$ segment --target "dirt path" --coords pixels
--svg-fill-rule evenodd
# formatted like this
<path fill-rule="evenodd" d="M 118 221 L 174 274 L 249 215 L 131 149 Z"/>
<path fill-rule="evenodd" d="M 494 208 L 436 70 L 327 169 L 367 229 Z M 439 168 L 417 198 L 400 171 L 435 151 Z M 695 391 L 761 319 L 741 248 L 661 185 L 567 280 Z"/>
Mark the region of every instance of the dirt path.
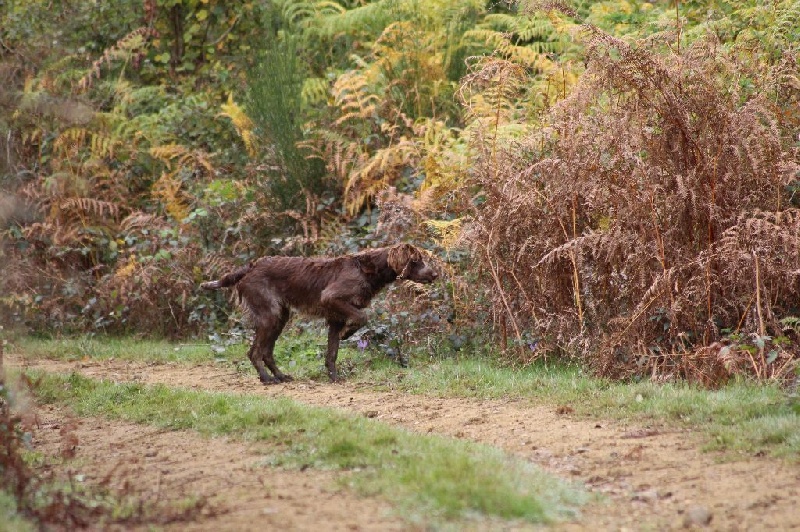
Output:
<path fill-rule="evenodd" d="M 800 530 L 800 512 L 796 507 L 800 496 L 800 467 L 764 457 L 744 457 L 739 461 L 721 461 L 721 454 L 699 452 L 703 440 L 695 433 L 652 427 L 640 427 L 605 421 L 580 419 L 522 401 L 443 399 L 388 392 L 378 392 L 351 384 L 335 385 L 301 381 L 267 388 L 221 365 L 188 366 L 175 364 L 150 364 L 115 362 L 72 363 L 42 360 L 29 363 L 11 355 L 6 361 L 11 365 L 33 367 L 56 372 L 76 371 L 92 377 L 219 391 L 289 397 L 306 404 L 347 409 L 419 432 L 433 432 L 494 445 L 538 463 L 555 474 L 585 483 L 588 487 L 608 495 L 608 503 L 588 506 L 580 522 L 562 524 L 556 528 L 568 530 L 677 529 L 689 522 L 697 524 L 711 517 L 709 528 L 720 530 Z"/>
<path fill-rule="evenodd" d="M 114 493 L 131 493 L 141 500 L 174 508 L 187 501 L 206 499 L 200 513 L 189 522 L 181 521 L 163 527 L 168 530 L 313 530 L 326 523 L 325 529 L 337 531 L 362 530 L 403 530 L 407 528 L 388 504 L 372 499 L 363 499 L 336 487 L 333 473 L 317 471 L 284 471 L 263 466 L 263 455 L 258 444 L 247 445 L 222 438 L 207 439 L 190 432 L 161 430 L 152 427 L 96 418 L 81 418 L 69 431 L 62 431 L 65 421 L 65 413 L 57 407 L 46 407 L 38 413 L 38 429 L 32 445 L 47 456 L 58 456 L 65 443 L 78 442 L 72 473 L 80 476 L 82 482 L 104 485 Z M 150 530 L 151 526 L 142 526 L 142 530 Z"/>

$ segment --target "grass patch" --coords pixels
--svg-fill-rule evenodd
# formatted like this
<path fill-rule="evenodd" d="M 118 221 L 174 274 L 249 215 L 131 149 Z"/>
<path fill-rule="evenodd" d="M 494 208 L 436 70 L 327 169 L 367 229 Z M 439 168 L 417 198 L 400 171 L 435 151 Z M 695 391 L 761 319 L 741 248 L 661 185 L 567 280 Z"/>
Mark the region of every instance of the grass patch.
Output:
<path fill-rule="evenodd" d="M 118 384 L 90 379 L 74 374 L 68 376 L 39 373 L 36 394 L 41 401 L 65 403 L 80 415 L 98 415 L 177 430 L 193 430 L 207 436 L 227 435 L 235 438 L 269 442 L 273 450 L 268 456 L 269 464 L 290 467 L 310 467 L 348 471 L 342 478 L 361 493 L 381 496 L 411 513 L 423 512 L 427 521 L 463 519 L 476 515 L 486 518 L 544 523 L 573 515 L 576 508 L 589 497 L 578 489 L 545 474 L 531 464 L 488 446 L 442 437 L 415 434 L 355 415 L 347 415 L 332 409 L 308 407 L 287 399 L 270 399 L 256 396 L 212 393 L 136 384 Z"/>
<path fill-rule="evenodd" d="M 694 428 L 708 435 L 707 449 L 735 451 L 746 453 L 766 452 L 775 456 L 800 459 L 800 401 L 776 385 L 755 383 L 742 379 L 733 381 L 718 390 L 709 390 L 685 382 L 655 383 L 647 381 L 629 383 L 591 377 L 577 366 L 557 363 L 540 363 L 521 369 L 506 367 L 494 360 L 484 359 L 445 359 L 418 366 L 404 374 L 401 379 L 391 378 L 398 370 L 382 365 L 358 377 L 375 382 L 391 383 L 393 389 L 409 393 L 493 399 L 506 398 L 530 399 L 544 403 L 572 406 L 579 415 L 604 418 L 633 420 Z"/>
<path fill-rule="evenodd" d="M 16 502 L 13 496 L 3 489 L 0 489 L 0 532 L 33 532 L 37 530 L 35 524 L 28 520 L 18 512 Z"/>
<path fill-rule="evenodd" d="M 105 360 L 114 359 L 128 361 L 155 362 L 177 362 L 195 364 L 234 359 L 244 357 L 246 361 L 246 349 L 243 344 L 216 354 L 210 343 L 176 343 L 165 340 L 139 339 L 127 337 L 79 336 L 66 338 L 50 339 L 23 337 L 14 339 L 10 350 L 20 353 L 26 358 L 46 358 L 60 360 Z"/>
<path fill-rule="evenodd" d="M 351 381 L 373 384 L 376 388 L 443 397 L 464 397 L 484 399 L 513 398 L 531 400 L 545 404 L 570 405 L 580 415 L 602 418 L 624 419 L 694 428 L 706 434 L 709 449 L 757 453 L 764 452 L 781 457 L 800 458 L 800 401 L 775 385 L 757 384 L 744 380 L 733 381 L 719 390 L 707 390 L 682 382 L 658 384 L 649 382 L 627 383 L 592 377 L 577 366 L 558 363 L 539 363 L 523 369 L 509 367 L 490 357 L 441 358 L 436 355 L 413 358 L 409 369 L 402 369 L 385 357 L 350 347 L 340 350 L 339 366 Z M 246 345 L 229 346 L 224 353 L 214 354 L 210 347 L 131 339 L 87 339 L 47 340 L 22 338 L 15 341 L 15 350 L 29 357 L 118 359 L 142 361 L 172 361 L 190 363 L 217 361 L 234 364 L 249 378 L 255 379 L 255 373 L 246 357 Z M 281 367 L 299 379 L 328 380 L 322 364 L 323 336 L 310 334 L 287 335 L 281 337 L 276 348 L 276 359 Z"/>
<path fill-rule="evenodd" d="M 234 364 L 239 372 L 258 377 L 247 357 L 248 344 L 246 340 L 226 345 L 216 342 L 193 342 L 179 343 L 162 340 L 87 335 L 83 336 L 50 339 L 35 337 L 20 337 L 13 339 L 10 351 L 17 353 L 28 359 L 43 358 L 68 361 L 89 360 L 116 360 L 149 363 L 174 363 L 194 364 L 211 363 Z M 300 379 L 328 380 L 323 354 L 327 340 L 319 335 L 305 333 L 297 335 L 288 334 L 281 337 L 275 349 L 275 358 L 281 369 Z M 358 359 L 358 351 L 343 345 L 340 351 L 340 364 L 345 375 L 352 372 L 354 354 Z"/>

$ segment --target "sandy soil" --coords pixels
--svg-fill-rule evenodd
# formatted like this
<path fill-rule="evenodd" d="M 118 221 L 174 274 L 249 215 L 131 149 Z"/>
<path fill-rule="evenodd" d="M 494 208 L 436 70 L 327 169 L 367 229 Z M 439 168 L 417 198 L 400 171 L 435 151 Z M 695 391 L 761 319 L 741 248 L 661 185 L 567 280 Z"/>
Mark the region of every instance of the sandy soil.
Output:
<path fill-rule="evenodd" d="M 580 483 L 607 496 L 605 502 L 589 504 L 579 521 L 558 524 L 556 530 L 660 530 L 700 526 L 715 530 L 800 530 L 800 466 L 765 457 L 725 455 L 701 452 L 702 436 L 688 431 L 630 425 L 604 420 L 590 420 L 572 416 L 569 408 L 546 407 L 522 401 L 446 399 L 376 391 L 361 385 L 299 382 L 267 387 L 234 371 L 230 366 L 91 362 L 29 361 L 7 354 L 6 364 L 62 372 L 75 371 L 93 377 L 216 391 L 290 397 L 305 404 L 341 408 L 420 432 L 432 432 L 494 445 L 539 464 L 552 473 Z M 317 472 L 282 472 L 260 466 L 252 448 L 225 440 L 207 440 L 181 433 L 159 433 L 153 429 L 92 419 L 81 425 L 80 451 L 103 462 L 120 453 L 147 478 L 159 478 L 164 493 L 187 479 L 203 496 L 224 489 L 213 502 L 226 513 L 212 519 L 199 516 L 193 526 L 198 529 L 234 529 L 232 516 L 242 515 L 242 524 L 252 520 L 253 528 L 273 524 L 284 529 L 315 529 L 314 523 L 324 523 L 326 529 L 384 530 L 403 527 L 382 502 L 360 499 L 335 487 L 330 475 Z M 141 440 L 157 447 L 148 453 Z M 141 439 L 130 442 L 134 433 Z"/>
<path fill-rule="evenodd" d="M 69 472 L 80 477 L 82 482 L 99 484 L 116 493 L 135 496 L 139 500 L 168 510 L 188 501 L 204 500 L 199 513 L 190 522 L 180 521 L 169 524 L 155 523 L 167 530 L 235 530 L 239 531 L 288 530 L 316 530 L 325 522 L 325 530 L 404 530 L 408 528 L 387 503 L 370 499 L 365 500 L 337 486 L 333 473 L 317 471 L 287 471 L 263 466 L 263 455 L 257 444 L 247 445 L 222 438 L 206 439 L 190 432 L 158 430 L 152 427 L 95 418 L 72 420 L 76 425 L 67 431 L 60 430 L 69 419 L 61 409 L 46 406 L 39 414 L 39 427 L 32 445 L 49 456 L 59 456 L 66 445 L 77 440 L 76 453 Z"/>

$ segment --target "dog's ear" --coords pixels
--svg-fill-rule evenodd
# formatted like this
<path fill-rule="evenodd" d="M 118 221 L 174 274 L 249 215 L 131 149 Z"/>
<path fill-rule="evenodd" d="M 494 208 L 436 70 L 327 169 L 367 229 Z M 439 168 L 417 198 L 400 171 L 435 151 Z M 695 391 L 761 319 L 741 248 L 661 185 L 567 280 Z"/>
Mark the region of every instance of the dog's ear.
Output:
<path fill-rule="evenodd" d="M 399 275 L 403 274 L 403 273 L 410 262 L 417 260 L 421 260 L 422 256 L 419 250 L 411 244 L 403 243 L 390 247 L 387 256 L 387 264 Z"/>

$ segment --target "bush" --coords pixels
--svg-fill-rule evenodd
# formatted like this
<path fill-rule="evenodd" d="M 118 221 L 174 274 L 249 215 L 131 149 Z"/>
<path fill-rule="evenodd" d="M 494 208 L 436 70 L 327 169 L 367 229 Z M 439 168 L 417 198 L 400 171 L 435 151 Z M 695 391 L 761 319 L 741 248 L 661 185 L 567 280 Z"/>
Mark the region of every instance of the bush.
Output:
<path fill-rule="evenodd" d="M 552 111 L 549 125 L 516 143 L 479 144 L 473 182 L 483 190 L 469 237 L 492 292 L 495 314 L 507 320 L 521 343 L 526 330 L 550 346 L 583 357 L 604 376 L 648 375 L 659 378 L 682 376 L 707 383 L 716 383 L 739 368 L 761 377 L 787 377 L 797 362 L 799 338 L 780 321 L 800 312 L 800 213 L 790 189 L 798 183 L 798 146 L 789 135 L 799 124 L 788 122 L 781 110 L 798 104 L 800 92 L 783 73 L 797 68 L 792 55 L 759 78 L 712 40 L 697 43 L 680 54 L 658 55 L 650 42 L 631 45 L 590 27 L 587 40 L 588 69 L 574 92 Z"/>

